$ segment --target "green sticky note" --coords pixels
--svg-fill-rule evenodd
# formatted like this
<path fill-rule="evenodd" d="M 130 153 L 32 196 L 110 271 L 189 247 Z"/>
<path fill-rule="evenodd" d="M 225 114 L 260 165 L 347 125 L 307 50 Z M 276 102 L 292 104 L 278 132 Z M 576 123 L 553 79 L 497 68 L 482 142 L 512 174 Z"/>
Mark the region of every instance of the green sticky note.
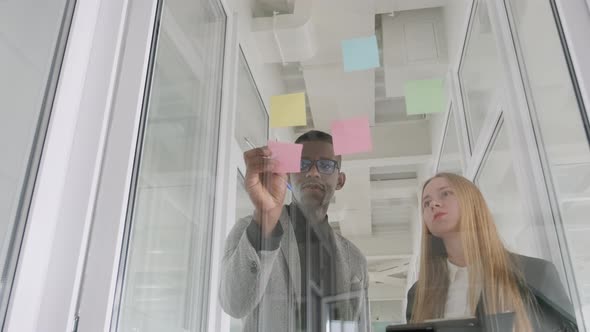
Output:
<path fill-rule="evenodd" d="M 307 123 L 306 117 L 305 94 L 303 93 L 297 93 L 293 94 L 281 95 L 271 97 L 270 104 L 271 111 L 270 116 L 270 125 L 272 128 L 298 126 L 305 126 Z"/>
<path fill-rule="evenodd" d="M 406 82 L 405 87 L 405 91 L 406 111 L 408 115 L 427 114 L 443 112 L 445 108 L 445 96 L 444 92 L 443 81 L 439 79 L 434 79 L 430 80 L 415 80 Z"/>

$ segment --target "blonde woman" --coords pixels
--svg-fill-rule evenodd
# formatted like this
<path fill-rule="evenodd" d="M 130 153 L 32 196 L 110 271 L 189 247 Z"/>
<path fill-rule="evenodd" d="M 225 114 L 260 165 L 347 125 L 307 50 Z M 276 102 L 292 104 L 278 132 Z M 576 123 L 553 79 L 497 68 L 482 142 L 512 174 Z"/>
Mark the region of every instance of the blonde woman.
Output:
<path fill-rule="evenodd" d="M 577 331 L 572 305 L 561 284 L 555 267 L 547 261 L 510 253 L 502 244 L 490 212 L 480 191 L 472 182 L 456 174 L 441 173 L 427 181 L 422 191 L 423 228 L 419 278 L 408 293 L 407 318 L 409 322 L 419 322 L 432 319 L 475 316 L 483 320 L 497 313 L 514 312 L 514 331 Z"/>

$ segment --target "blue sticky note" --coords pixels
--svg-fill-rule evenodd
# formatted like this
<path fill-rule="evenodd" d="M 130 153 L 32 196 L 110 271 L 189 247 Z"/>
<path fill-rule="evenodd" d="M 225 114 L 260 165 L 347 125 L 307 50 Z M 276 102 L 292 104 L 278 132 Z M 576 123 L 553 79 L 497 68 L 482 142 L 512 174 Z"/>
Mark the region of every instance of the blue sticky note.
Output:
<path fill-rule="evenodd" d="M 370 69 L 379 67 L 380 65 L 378 48 L 376 36 L 374 35 L 368 37 L 356 38 L 342 41 L 342 47 L 344 67 L 344 71 L 347 72 Z"/>

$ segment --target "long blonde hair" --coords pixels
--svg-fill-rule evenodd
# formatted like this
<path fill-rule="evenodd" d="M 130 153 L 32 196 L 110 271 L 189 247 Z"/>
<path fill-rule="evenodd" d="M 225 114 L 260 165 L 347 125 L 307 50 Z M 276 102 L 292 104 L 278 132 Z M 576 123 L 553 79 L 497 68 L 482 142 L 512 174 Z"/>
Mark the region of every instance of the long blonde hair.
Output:
<path fill-rule="evenodd" d="M 460 211 L 459 230 L 469 277 L 468 305 L 474 314 L 481 296 L 484 314 L 494 314 L 509 311 L 515 311 L 515 331 L 533 331 L 526 307 L 531 308 L 532 297 L 527 294 L 522 275 L 516 268 L 510 254 L 505 248 L 498 234 L 490 211 L 479 189 L 470 181 L 461 176 L 448 173 L 439 173 L 425 183 L 422 192 L 434 178 L 444 178 L 450 183 L 459 201 Z M 420 268 L 411 321 L 418 322 L 430 319 L 443 318 L 444 314 L 449 283 L 446 249 L 441 239 L 432 235 L 424 224 L 422 234 Z M 480 282 L 481 288 L 477 287 Z"/>

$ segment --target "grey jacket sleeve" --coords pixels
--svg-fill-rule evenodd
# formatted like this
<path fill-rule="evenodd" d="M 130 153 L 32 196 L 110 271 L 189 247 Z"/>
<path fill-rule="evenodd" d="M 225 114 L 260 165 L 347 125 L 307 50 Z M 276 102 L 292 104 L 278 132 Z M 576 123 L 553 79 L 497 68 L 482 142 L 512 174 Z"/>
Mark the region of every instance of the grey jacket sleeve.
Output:
<path fill-rule="evenodd" d="M 370 303 L 368 297 L 369 278 L 367 272 L 363 281 L 363 293 L 360 311 L 360 331 L 370 332 L 371 330 Z M 367 268 L 366 261 L 365 262 L 365 268 Z"/>
<path fill-rule="evenodd" d="M 225 312 L 231 316 L 237 318 L 243 318 L 254 310 L 263 297 L 274 264 L 280 254 L 279 248 L 271 251 L 262 250 L 258 251 L 254 248 L 248 237 L 247 229 L 253 219 L 250 217 L 246 217 L 238 221 L 229 234 L 226 240 L 224 254 L 221 265 L 221 275 L 219 295 L 220 303 Z"/>
<path fill-rule="evenodd" d="M 553 264 L 547 261 L 541 259 L 518 255 L 514 255 L 523 273 L 528 287 L 538 302 L 542 324 L 549 326 L 553 324 L 560 327 L 562 331 L 573 331 L 577 330 L 576 320 L 573 306 L 561 282 L 557 270 Z"/>

